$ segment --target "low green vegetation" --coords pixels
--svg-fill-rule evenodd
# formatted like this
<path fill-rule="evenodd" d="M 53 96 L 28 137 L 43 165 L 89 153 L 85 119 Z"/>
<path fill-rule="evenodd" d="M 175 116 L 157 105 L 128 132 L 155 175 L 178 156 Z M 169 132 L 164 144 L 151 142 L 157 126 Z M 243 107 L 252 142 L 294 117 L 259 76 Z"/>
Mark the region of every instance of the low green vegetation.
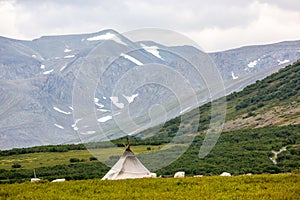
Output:
<path fill-rule="evenodd" d="M 210 153 L 204 159 L 199 159 L 198 154 L 205 135 L 200 135 L 196 137 L 193 143 L 187 151 L 177 160 L 170 165 L 158 171 L 159 174 L 173 174 L 177 171 L 184 171 L 188 174 L 217 175 L 225 171 L 235 175 L 250 173 L 256 174 L 269 173 L 279 173 L 296 171 L 300 169 L 300 125 L 294 125 L 296 126 L 274 127 L 270 127 L 254 129 L 242 130 L 227 132 L 222 133 L 217 143 Z M 270 158 L 274 156 L 271 150 L 278 151 L 285 146 L 287 150 L 278 154 L 277 164 L 273 163 Z"/>
<path fill-rule="evenodd" d="M 61 151 L 49 152 L 43 149 L 43 148 L 47 149 L 49 147 L 45 146 L 45 147 L 42 146 L 38 148 L 34 147 L 34 149 L 39 149 L 39 151 L 34 153 L 23 153 L 25 151 L 31 152 L 30 149 L 32 148 L 25 149 L 27 148 L 21 149 L 16 149 L 5 151 L 4 155 L 0 156 L 0 169 L 5 169 L 7 170 L 12 168 L 31 169 L 42 167 L 48 167 L 57 165 L 74 163 L 79 162 L 85 162 L 83 163 L 93 162 L 98 159 L 96 157 L 92 157 L 91 153 L 87 149 L 71 150 L 67 150 L 60 152 Z M 93 156 L 98 156 L 105 160 L 109 160 L 111 156 L 114 156 L 113 151 L 118 147 L 113 147 L 109 148 L 103 148 Z M 133 151 L 137 154 L 141 152 L 149 152 L 154 151 L 161 147 L 160 145 L 151 147 L 151 150 L 148 150 L 149 146 L 139 145 L 133 147 Z M 68 149 L 68 145 L 64 145 L 64 149 Z M 63 148 L 60 144 L 57 148 Z M 13 164 L 18 164 L 22 166 L 16 166 Z M 15 153 L 21 151 L 22 153 Z M 11 166 L 14 165 L 14 167 Z"/>
<path fill-rule="evenodd" d="M 40 150 L 36 153 L 28 153 L 14 154 L 10 152 L 29 151 L 32 150 L 20 149 L 16 149 L 4 152 L 8 156 L 0 156 L 0 183 L 9 183 L 29 181 L 34 176 L 33 169 L 35 169 L 37 176 L 44 179 L 51 180 L 58 178 L 65 178 L 68 180 L 75 180 L 97 178 L 102 178 L 109 169 L 107 166 L 99 162 L 96 157 L 92 156 L 88 150 L 72 150 L 60 152 L 59 151 L 49 152 L 42 148 L 49 149 L 46 145 L 45 147 L 33 147 Z M 111 148 L 107 147 L 108 148 L 103 148 L 94 156 L 98 156 L 105 160 L 111 160 L 116 161 L 120 156 L 114 156 L 113 152 L 119 148 L 115 147 Z M 137 154 L 144 152 L 148 152 L 154 151 L 161 147 L 160 145 L 156 146 L 151 146 L 151 150 L 147 150 L 148 146 L 138 145 L 140 146 L 133 146 L 132 150 Z M 64 145 L 64 148 L 68 149 L 68 145 Z M 62 148 L 61 144 L 58 148 Z"/>
<path fill-rule="evenodd" d="M 8 184 L 0 186 L 0 199 L 16 199 L 20 200 L 25 199 L 214 199 L 244 199 L 242 200 L 253 199 L 267 200 L 272 199 L 299 199 L 300 189 L 300 175 L 292 174 L 280 174 L 278 175 L 260 175 L 248 176 L 226 177 L 218 177 L 186 178 L 176 179 L 172 178 L 142 179 L 133 179 L 114 181 L 102 181 L 98 179 L 91 180 L 71 181 L 60 183 L 48 183 L 50 182 L 36 183 Z"/>
<path fill-rule="evenodd" d="M 300 93 L 300 61 L 288 66 L 260 81 L 257 81 L 256 83 L 246 87 L 242 91 L 237 93 L 235 92 L 227 97 L 228 104 L 228 111 L 227 119 L 232 119 L 237 118 L 245 113 L 252 113 L 251 115 L 259 113 L 264 112 L 276 106 L 284 106 L 289 105 L 293 102 L 300 103 L 299 99 Z"/>
<path fill-rule="evenodd" d="M 21 165 L 18 163 L 14 163 L 12 166 L 12 168 L 21 168 Z"/>
<path fill-rule="evenodd" d="M 256 174 L 271 173 L 295 172 L 300 170 L 300 125 L 277 127 L 269 127 L 257 129 L 243 130 L 222 133 L 222 134 L 213 150 L 203 159 L 199 159 L 198 154 L 203 141 L 204 135 L 198 135 L 192 144 L 184 154 L 170 165 L 157 171 L 158 175 L 172 175 L 177 171 L 185 171 L 188 176 L 200 174 L 205 175 L 218 175 L 225 171 L 235 175 L 250 173 Z M 50 180 L 57 178 L 65 178 L 68 180 L 72 180 L 96 178 L 102 178 L 110 168 L 93 159 L 87 150 L 73 150 L 66 152 L 46 152 L 16 155 L 1 157 L 3 165 L 0 171 L 0 179 L 1 183 L 7 183 L 27 181 L 33 176 L 34 167 L 39 178 Z M 161 146 L 133 146 L 132 149 L 136 154 L 143 153 L 150 153 L 148 149 L 157 150 Z M 45 166 L 39 166 L 39 160 L 35 160 L 37 165 L 32 163 L 26 166 L 28 158 L 40 157 L 46 165 L 46 159 L 54 159 Z M 271 150 L 278 151 L 285 146 L 287 150 L 279 154 L 277 160 L 277 164 L 274 164 L 270 157 L 274 156 Z M 119 157 L 110 156 L 111 148 L 104 149 L 100 150 L 107 159 L 113 159 L 115 162 Z M 159 159 L 153 160 L 149 163 L 141 158 L 146 167 L 150 167 L 160 160 Z M 11 164 L 17 161 L 22 166 L 19 168 L 11 168 Z M 72 160 L 76 160 L 76 162 L 69 162 Z M 133 145 L 138 145 L 138 143 L 133 143 Z"/>

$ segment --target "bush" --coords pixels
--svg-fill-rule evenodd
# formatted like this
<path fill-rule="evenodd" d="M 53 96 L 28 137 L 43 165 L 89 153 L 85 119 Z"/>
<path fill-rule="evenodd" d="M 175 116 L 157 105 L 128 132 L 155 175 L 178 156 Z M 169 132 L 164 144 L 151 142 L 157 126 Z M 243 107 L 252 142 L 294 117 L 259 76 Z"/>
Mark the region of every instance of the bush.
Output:
<path fill-rule="evenodd" d="M 89 159 L 90 161 L 94 161 L 98 159 L 95 157 L 90 157 Z"/>
<path fill-rule="evenodd" d="M 257 106 L 257 108 L 260 108 L 264 106 L 264 103 L 259 103 Z"/>
<path fill-rule="evenodd" d="M 69 161 L 72 163 L 76 162 L 80 162 L 80 159 L 76 158 L 71 158 Z"/>
<path fill-rule="evenodd" d="M 247 118 L 248 117 L 256 116 L 256 114 L 252 112 L 248 112 Z"/>
<path fill-rule="evenodd" d="M 236 106 L 235 109 L 238 110 L 248 107 L 250 105 L 246 102 L 242 102 Z"/>
<path fill-rule="evenodd" d="M 18 163 L 14 163 L 12 166 L 12 168 L 21 168 L 21 165 Z"/>

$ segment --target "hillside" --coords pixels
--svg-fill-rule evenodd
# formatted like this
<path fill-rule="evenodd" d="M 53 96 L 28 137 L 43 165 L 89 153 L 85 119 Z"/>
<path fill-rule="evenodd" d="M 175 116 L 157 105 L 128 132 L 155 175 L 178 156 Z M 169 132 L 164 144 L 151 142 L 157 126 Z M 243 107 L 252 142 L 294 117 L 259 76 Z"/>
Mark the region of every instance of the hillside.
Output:
<path fill-rule="evenodd" d="M 256 81 L 256 83 L 246 87 L 240 92 L 234 92 L 226 97 L 227 106 L 226 115 L 226 123 L 223 131 L 237 130 L 241 129 L 265 127 L 273 125 L 280 126 L 296 124 L 300 123 L 300 66 L 300 61 L 298 61 L 293 64 L 288 66 L 260 81 Z M 207 126 L 208 118 L 210 111 L 210 104 L 199 107 L 201 116 L 200 120 L 200 126 Z M 191 121 L 193 121 L 193 111 L 186 114 L 191 116 Z"/>
<path fill-rule="evenodd" d="M 288 66 L 277 73 L 275 73 L 265 79 L 247 87 L 242 92 L 230 94 L 227 98 L 227 122 L 225 128 L 227 130 L 246 128 L 255 128 L 269 126 L 271 125 L 280 126 L 295 124 L 299 124 L 300 122 L 300 60 L 292 65 Z"/>
<path fill-rule="evenodd" d="M 171 175 L 176 171 L 183 170 L 189 175 L 201 174 L 206 175 L 217 175 L 226 170 L 235 175 L 247 173 L 266 173 L 299 172 L 300 156 L 299 93 L 300 63 L 299 61 L 260 81 L 247 87 L 242 91 L 227 96 L 227 116 L 225 128 L 213 150 L 203 159 L 198 158 L 199 149 L 203 141 L 209 120 L 210 104 L 205 104 L 199 108 L 201 115 L 200 119 L 193 118 L 195 110 L 185 114 L 190 119 L 186 127 L 192 126 L 195 120 L 200 120 L 199 132 L 188 150 L 177 160 L 170 165 L 157 171 L 157 173 Z M 32 176 L 32 169 L 35 168 L 41 178 L 52 179 L 59 177 L 71 179 L 101 178 L 109 168 L 90 158 L 92 157 L 82 144 L 76 145 L 66 145 L 37 147 L 0 151 L 0 157 L 2 161 L 0 167 L 0 176 L 1 182 L 11 182 L 27 180 Z M 143 140 L 135 137 L 131 138 L 137 156 L 150 153 L 160 148 L 160 146 L 170 142 L 180 123 L 180 118 L 178 117 L 167 122 L 156 136 Z M 93 149 L 101 148 L 101 151 L 112 152 L 112 148 L 101 143 L 93 143 L 88 146 Z M 141 160 L 150 170 L 160 159 L 155 159 L 151 161 L 144 160 L 142 155 Z M 119 158 L 108 154 L 104 157 L 112 163 Z M 123 146 L 123 139 L 112 141 L 119 146 Z M 175 142 L 171 148 L 181 148 L 180 143 Z M 14 163 L 21 164 L 20 168 L 11 168 Z M 76 158 L 77 162 L 70 162 L 70 158 Z M 140 134 L 147 134 L 150 129 Z M 276 157 L 274 153 L 281 151 Z"/>
<path fill-rule="evenodd" d="M 291 171 L 298 169 L 300 165 L 299 161 L 300 155 L 299 151 L 300 137 L 300 119 L 299 105 L 300 103 L 300 61 L 290 65 L 276 73 L 247 87 L 241 92 L 231 94 L 227 96 L 227 114 L 225 127 L 221 136 L 217 144 L 209 155 L 200 161 L 197 157 L 204 135 L 197 136 L 193 144 L 189 149 L 182 157 L 161 171 L 161 173 L 169 173 L 167 171 L 186 170 L 193 174 L 219 174 L 222 170 L 237 174 L 250 172 L 255 173 L 275 173 Z M 200 122 L 200 127 L 204 132 L 208 126 L 209 119 L 210 105 L 207 104 L 199 108 L 201 113 Z M 276 165 L 270 158 L 274 156 L 273 151 L 278 151 L 287 146 L 287 151 L 280 153 Z M 193 111 L 185 115 L 190 115 L 191 120 L 190 125 L 193 125 Z M 182 163 L 189 163 L 189 166 L 182 165 Z M 167 126 L 165 130 L 171 128 Z"/>
<path fill-rule="evenodd" d="M 183 46 L 176 43 L 172 46 L 161 44 L 157 41 L 133 41 L 114 30 L 105 30 L 94 33 L 72 35 L 46 36 L 29 41 L 17 40 L 0 36 L 0 150 L 54 144 L 69 144 L 81 142 L 77 135 L 99 132 L 97 127 L 101 126 L 111 138 L 119 138 L 120 130 L 111 118 L 115 118 L 113 111 L 117 109 L 122 112 L 129 106 L 132 116 L 137 119 L 143 130 L 153 125 L 148 123 L 147 112 L 152 105 L 161 104 L 166 108 L 176 100 L 175 96 L 168 90 L 152 86 L 144 87 L 134 92 L 125 90 L 118 94 L 112 94 L 118 81 L 132 69 L 136 68 L 137 64 L 134 59 L 145 65 L 154 63 L 171 67 L 184 76 L 190 81 L 190 86 L 199 92 L 198 102 L 191 103 L 189 110 L 209 102 L 208 94 L 201 90 L 204 85 L 203 81 L 208 82 L 199 78 L 191 66 L 187 64 L 184 58 L 192 61 L 193 65 L 199 67 L 203 76 L 207 71 L 207 65 L 202 65 L 203 60 L 199 49 L 192 46 Z M 300 58 L 299 46 L 300 41 L 288 41 L 273 44 L 249 46 L 220 52 L 209 53 L 208 55 L 215 64 L 224 82 L 225 92 L 221 91 L 222 96 L 237 91 L 277 71 L 286 65 Z M 90 93 L 86 95 L 87 90 L 81 90 L 86 86 L 74 83 L 86 83 L 90 86 L 99 81 L 100 75 L 96 73 L 106 68 L 98 63 L 109 63 L 113 57 L 105 58 L 100 55 L 114 55 L 118 57 L 106 71 L 101 78 L 102 82 Z M 93 118 L 89 118 L 76 123 L 73 117 L 80 113 L 84 113 L 90 110 L 93 114 Z M 172 119 L 180 114 L 184 109 L 172 109 L 171 105 L 166 120 Z M 99 136 L 82 141 L 86 142 L 97 142 L 104 139 Z M 120 105 L 124 105 L 124 110 L 115 107 L 116 96 Z M 93 57 L 95 53 L 99 53 L 101 59 L 94 62 Z M 129 79 L 128 84 L 136 82 L 136 77 Z M 207 88 L 214 89 L 212 80 L 210 85 L 205 85 Z M 153 126 L 157 125 L 165 120 L 157 120 Z M 82 66 L 89 66 L 89 69 L 79 70 Z M 176 83 L 176 88 L 181 88 L 182 84 L 172 81 Z M 80 94 L 77 102 L 73 94 Z M 102 44 L 107 44 L 106 48 L 99 48 Z M 154 55 L 151 49 L 158 49 Z M 91 98 L 81 98 L 83 94 Z M 86 80 L 78 79 L 87 76 Z M 89 129 L 83 128 L 88 124 Z M 77 120 L 84 117 L 78 116 Z M 77 76 L 80 70 L 81 76 Z"/>

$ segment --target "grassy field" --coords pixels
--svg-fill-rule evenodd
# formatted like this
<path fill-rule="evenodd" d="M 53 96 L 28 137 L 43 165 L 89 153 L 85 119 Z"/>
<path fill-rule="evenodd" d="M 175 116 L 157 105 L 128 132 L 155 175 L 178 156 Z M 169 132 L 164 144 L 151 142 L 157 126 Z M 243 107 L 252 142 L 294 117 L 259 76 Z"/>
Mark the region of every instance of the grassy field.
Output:
<path fill-rule="evenodd" d="M 60 183 L 48 183 L 50 182 L 38 183 L 5 184 L 0 186 L 0 199 L 90 199 L 180 199 L 261 199 L 299 199 L 300 193 L 300 174 L 279 174 L 277 175 L 256 175 L 250 176 L 220 177 L 216 176 L 197 178 L 185 178 L 179 179 L 169 178 L 165 179 L 161 178 L 153 179 L 138 179 L 111 181 L 102 181 L 98 179 L 91 180 L 71 181 Z"/>
<path fill-rule="evenodd" d="M 177 171 L 185 171 L 188 176 L 200 174 L 207 176 L 218 175 L 225 171 L 235 175 L 250 173 L 255 174 L 264 174 L 268 173 L 273 174 L 293 172 L 299 172 L 300 160 L 300 125 L 276 127 L 269 127 L 228 132 L 222 133 L 216 145 L 207 157 L 200 160 L 198 156 L 200 147 L 205 135 L 199 135 L 194 138 L 194 141 L 181 157 L 177 158 L 173 163 L 158 170 L 153 170 L 152 166 L 157 166 L 164 160 L 166 155 L 173 155 L 169 152 L 159 154 L 152 159 L 146 159 L 139 155 L 162 149 L 162 145 L 144 145 L 132 146 L 132 150 L 136 153 L 143 164 L 150 170 L 160 175 L 172 175 Z M 27 153 L 31 149 L 22 149 L 3 152 L 0 157 L 0 184 L 21 182 L 28 181 L 33 177 L 33 171 L 34 167 L 38 178 L 51 180 L 58 178 L 65 178 L 69 180 L 98 179 L 103 177 L 110 168 L 97 160 L 89 161 L 92 156 L 87 150 L 73 150 L 73 148 L 57 146 L 58 147 L 36 147 L 35 150 L 40 150 L 43 152 Z M 112 165 L 118 160 L 120 155 L 122 155 L 124 148 L 103 148 L 97 149 L 94 155 L 99 155 L 101 159 L 109 160 Z M 271 151 L 278 151 L 284 147 L 286 150 L 277 155 L 276 164 L 269 159 L 275 155 Z M 45 152 L 42 150 L 52 150 L 52 148 L 57 150 L 62 149 L 72 149 L 67 151 L 57 152 Z M 76 158 L 77 162 L 70 162 L 70 158 Z M 181 147 L 182 144 L 173 144 L 173 147 Z M 14 163 L 18 163 L 20 168 L 15 168 Z"/>
<path fill-rule="evenodd" d="M 74 150 L 66 152 L 45 152 L 26 154 L 22 154 L 7 156 L 0 156 L 0 169 L 4 169 L 8 170 L 12 168 L 13 163 L 20 163 L 22 169 L 30 169 L 42 167 L 46 167 L 65 164 L 70 164 L 70 158 L 77 158 L 81 160 L 86 163 L 87 162 L 92 162 L 88 159 L 93 156 L 97 156 L 103 160 L 109 160 L 109 156 L 115 156 L 115 152 L 119 152 L 118 156 L 122 155 L 123 148 L 119 148 L 115 147 L 116 148 L 103 148 L 98 151 L 96 150 L 93 151 L 93 155 L 87 150 Z M 140 145 L 142 146 L 133 146 L 132 149 L 136 154 L 154 151 L 162 146 L 152 146 L 148 145 L 148 146 Z M 146 150 L 150 146 L 151 150 Z"/>

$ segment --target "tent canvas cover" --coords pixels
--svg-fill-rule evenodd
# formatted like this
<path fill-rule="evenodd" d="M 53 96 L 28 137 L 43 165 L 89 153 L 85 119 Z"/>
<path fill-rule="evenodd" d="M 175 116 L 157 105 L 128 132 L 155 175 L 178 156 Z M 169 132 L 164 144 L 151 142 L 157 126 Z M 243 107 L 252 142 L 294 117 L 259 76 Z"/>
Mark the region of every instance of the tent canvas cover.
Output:
<path fill-rule="evenodd" d="M 116 180 L 121 179 L 140 178 L 151 177 L 151 174 L 149 170 L 138 160 L 134 154 L 130 149 L 130 144 L 128 144 L 125 151 L 118 161 L 107 173 L 102 179 L 103 180 Z"/>

